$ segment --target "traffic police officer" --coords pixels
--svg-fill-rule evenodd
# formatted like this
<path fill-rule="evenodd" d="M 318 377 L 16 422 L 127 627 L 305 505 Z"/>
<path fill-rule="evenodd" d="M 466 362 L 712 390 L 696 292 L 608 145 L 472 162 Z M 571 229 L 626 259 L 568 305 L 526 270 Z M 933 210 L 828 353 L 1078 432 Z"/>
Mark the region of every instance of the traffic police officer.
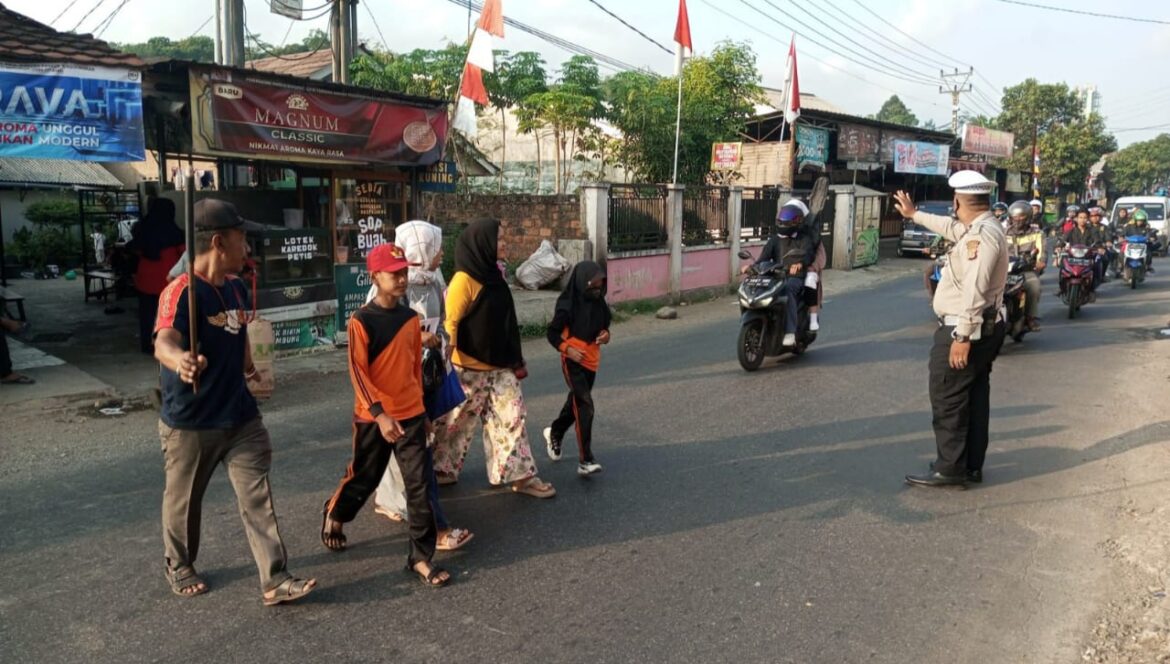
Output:
<path fill-rule="evenodd" d="M 990 405 L 990 371 L 1004 339 L 1005 329 L 1002 301 L 1008 268 L 1008 254 L 1004 231 L 991 212 L 990 194 L 995 184 L 976 171 L 958 171 L 947 181 L 954 191 L 954 218 L 920 212 L 905 191 L 895 193 L 896 208 L 904 216 L 953 242 L 948 263 L 932 303 L 939 322 L 929 362 L 929 388 L 938 457 L 927 474 L 906 476 L 908 484 L 922 486 L 965 486 L 967 482 L 980 482 L 988 444 Z"/>

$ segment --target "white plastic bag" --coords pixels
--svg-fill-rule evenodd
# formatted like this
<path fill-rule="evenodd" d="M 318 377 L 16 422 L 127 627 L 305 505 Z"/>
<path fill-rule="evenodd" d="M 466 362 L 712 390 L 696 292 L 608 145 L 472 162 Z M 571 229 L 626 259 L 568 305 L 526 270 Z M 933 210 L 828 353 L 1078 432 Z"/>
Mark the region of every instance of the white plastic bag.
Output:
<path fill-rule="evenodd" d="M 536 251 L 525 261 L 520 265 L 516 272 L 516 279 L 525 289 L 536 290 L 545 286 L 558 279 L 572 267 L 568 260 L 559 254 L 548 240 L 544 240 Z"/>

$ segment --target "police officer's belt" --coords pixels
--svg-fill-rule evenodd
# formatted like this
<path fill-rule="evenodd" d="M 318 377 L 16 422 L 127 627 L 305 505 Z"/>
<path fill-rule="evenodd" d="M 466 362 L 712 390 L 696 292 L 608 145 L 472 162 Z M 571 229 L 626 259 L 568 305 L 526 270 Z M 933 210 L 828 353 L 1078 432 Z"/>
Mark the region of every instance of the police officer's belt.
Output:
<path fill-rule="evenodd" d="M 996 323 L 1006 321 L 1006 309 L 1003 307 L 988 307 L 983 312 L 983 319 L 984 325 L 993 325 Z M 938 317 L 938 322 L 941 327 L 952 327 L 957 326 L 960 322 L 960 316 L 947 315 Z"/>

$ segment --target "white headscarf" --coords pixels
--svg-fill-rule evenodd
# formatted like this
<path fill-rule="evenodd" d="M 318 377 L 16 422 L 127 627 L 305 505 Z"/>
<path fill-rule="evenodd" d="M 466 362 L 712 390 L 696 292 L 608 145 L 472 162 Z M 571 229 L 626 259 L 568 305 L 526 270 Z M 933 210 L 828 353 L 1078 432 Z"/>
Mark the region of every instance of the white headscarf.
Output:
<path fill-rule="evenodd" d="M 411 266 L 409 270 L 409 283 L 415 285 L 428 285 L 438 283 L 441 289 L 445 287 L 445 281 L 439 269 L 429 270 L 430 266 L 442 249 L 442 231 L 440 227 L 421 220 L 415 220 L 398 225 L 395 230 L 395 244 L 402 249 Z"/>

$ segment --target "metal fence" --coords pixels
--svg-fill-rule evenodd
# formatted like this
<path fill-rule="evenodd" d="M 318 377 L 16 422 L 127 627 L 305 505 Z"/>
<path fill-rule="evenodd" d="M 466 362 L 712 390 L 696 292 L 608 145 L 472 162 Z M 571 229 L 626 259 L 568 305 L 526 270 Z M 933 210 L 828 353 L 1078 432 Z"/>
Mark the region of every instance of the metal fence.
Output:
<path fill-rule="evenodd" d="M 608 239 L 610 252 L 668 248 L 667 189 L 666 185 L 634 184 L 612 184 L 609 191 L 608 210 Z"/>
<path fill-rule="evenodd" d="M 741 239 L 748 240 L 764 240 L 769 236 L 774 221 L 776 217 L 782 191 L 775 187 L 748 187 L 743 189 L 741 232 Z"/>
<path fill-rule="evenodd" d="M 689 187 L 684 191 L 683 202 L 683 245 L 690 247 L 726 243 L 728 239 L 728 205 L 729 191 L 727 187 L 706 186 L 704 187 Z"/>

